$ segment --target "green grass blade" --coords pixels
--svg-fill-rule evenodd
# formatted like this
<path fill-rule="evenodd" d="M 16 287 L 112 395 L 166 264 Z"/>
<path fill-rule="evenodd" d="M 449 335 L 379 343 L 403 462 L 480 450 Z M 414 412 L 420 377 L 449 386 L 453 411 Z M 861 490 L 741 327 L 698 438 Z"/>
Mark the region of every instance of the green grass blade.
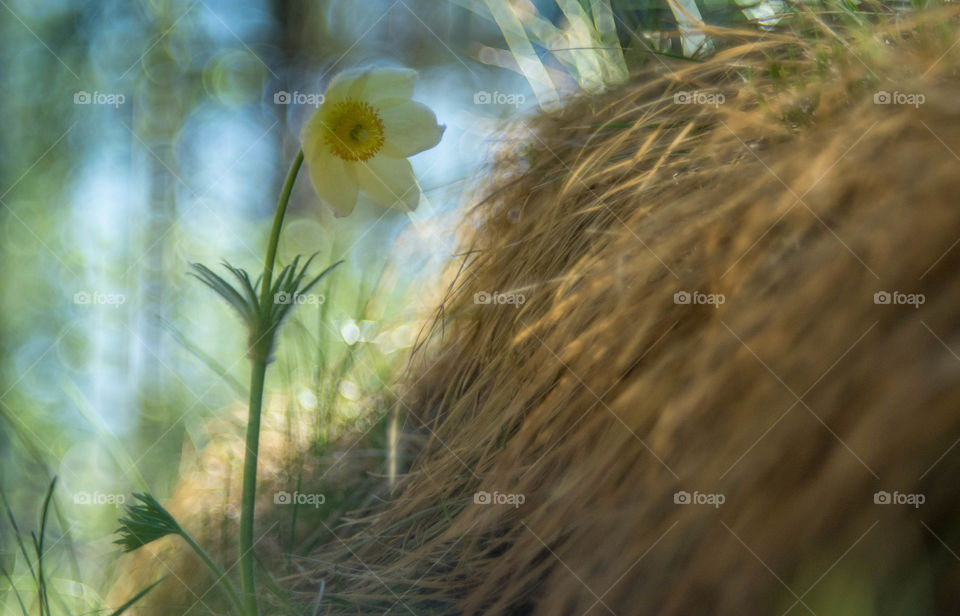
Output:
<path fill-rule="evenodd" d="M 0 491 L 0 495 L 7 513 L 8 519 L 14 532 L 14 536 L 17 542 L 34 582 L 36 583 L 37 577 L 22 537 L 11 508 L 4 492 Z"/>
<path fill-rule="evenodd" d="M 116 610 L 109 615 L 112 616 L 119 616 L 141 599 L 155 587 L 167 579 L 164 577 L 143 589 Z"/>
<path fill-rule="evenodd" d="M 49 616 L 51 612 L 50 608 L 46 582 L 43 569 L 44 557 L 45 557 L 44 546 L 49 509 L 57 479 L 55 476 L 49 486 L 42 506 L 39 539 L 36 534 L 32 533 L 37 557 L 37 583 L 38 595 L 40 602 L 41 616 Z"/>
<path fill-rule="evenodd" d="M 25 616 L 29 616 L 29 613 L 15 584 L 8 571 L 0 564 L 0 573 L 7 579 L 11 589 L 16 597 L 22 613 Z"/>

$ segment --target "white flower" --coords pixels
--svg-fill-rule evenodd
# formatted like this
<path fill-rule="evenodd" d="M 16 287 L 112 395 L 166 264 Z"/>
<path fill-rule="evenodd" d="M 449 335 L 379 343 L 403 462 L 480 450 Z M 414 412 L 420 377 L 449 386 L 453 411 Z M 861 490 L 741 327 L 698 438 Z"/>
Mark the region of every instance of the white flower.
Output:
<path fill-rule="evenodd" d="M 440 141 L 445 127 L 437 124 L 436 117 L 428 107 L 411 99 L 417 72 L 407 69 L 369 69 L 336 76 L 328 87 L 323 103 L 306 124 L 301 133 L 302 148 L 313 186 L 320 197 L 331 205 L 336 216 L 346 216 L 354 210 L 360 190 L 376 203 L 386 207 L 401 204 L 412 210 L 419 202 L 420 192 L 408 157 L 433 147 Z"/>

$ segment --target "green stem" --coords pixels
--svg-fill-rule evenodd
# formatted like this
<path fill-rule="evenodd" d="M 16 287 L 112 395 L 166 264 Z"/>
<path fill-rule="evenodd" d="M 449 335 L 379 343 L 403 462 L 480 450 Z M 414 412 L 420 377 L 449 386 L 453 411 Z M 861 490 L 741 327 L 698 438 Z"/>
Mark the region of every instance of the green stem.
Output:
<path fill-rule="evenodd" d="M 181 529 L 180 535 L 201 559 L 216 578 L 216 582 L 223 588 L 238 611 L 242 613 L 244 608 L 236 591 L 224 572 L 223 572 L 201 546 L 187 533 Z"/>
<path fill-rule="evenodd" d="M 271 296 L 272 278 L 281 229 L 292 189 L 304 158 L 301 150 L 294 160 L 279 198 L 268 243 L 260 289 L 259 322 L 255 331 L 251 332 L 251 344 L 250 353 L 252 361 L 249 412 L 246 437 L 240 528 L 240 562 L 244 613 L 248 616 L 258 616 L 259 612 L 254 580 L 254 520 L 260 425 L 266 370 L 272 348 L 275 331 L 268 317 L 270 307 L 273 301 Z"/>
<path fill-rule="evenodd" d="M 291 166 L 279 199 L 272 227 L 264 262 L 263 278 L 260 291 L 261 314 L 272 301 L 270 294 L 274 264 L 279 242 L 279 238 L 290 195 L 298 173 L 304 160 L 303 152 L 299 151 Z"/>

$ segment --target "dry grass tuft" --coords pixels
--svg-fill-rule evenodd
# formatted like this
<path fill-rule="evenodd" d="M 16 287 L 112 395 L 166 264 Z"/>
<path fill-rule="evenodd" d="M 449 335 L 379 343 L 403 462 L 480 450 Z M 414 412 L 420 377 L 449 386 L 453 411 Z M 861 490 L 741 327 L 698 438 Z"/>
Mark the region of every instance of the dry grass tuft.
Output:
<path fill-rule="evenodd" d="M 257 500 L 257 554 L 260 564 L 264 611 L 273 614 L 285 614 L 289 603 L 280 580 L 298 570 L 291 557 L 295 551 L 329 540 L 330 533 L 323 526 L 326 515 L 338 520 L 359 505 L 363 493 L 379 486 L 382 480 L 374 475 L 382 469 L 382 446 L 371 439 L 360 441 L 354 433 L 317 451 L 306 418 L 291 411 L 292 401 L 282 395 L 267 399 L 263 419 Z M 181 475 L 173 494 L 162 504 L 232 577 L 237 573 L 238 555 L 236 541 L 239 524 L 244 443 L 242 427 L 246 419 L 246 405 L 239 403 L 225 410 L 225 419 L 211 421 L 205 428 L 216 436 L 199 451 L 184 451 Z M 179 536 L 168 536 L 120 557 L 120 577 L 108 592 L 108 604 L 118 606 L 139 590 L 162 578 L 167 578 L 133 608 L 132 614 L 155 616 L 198 616 L 230 613 L 231 606 L 207 568 Z M 326 500 L 322 508 L 275 503 L 277 492 L 308 494 L 323 494 Z"/>
<path fill-rule="evenodd" d="M 726 32 L 730 46 L 706 63 L 656 63 L 616 91 L 575 101 L 516 129 L 528 147 L 501 157 L 491 192 L 474 211 L 462 270 L 438 320 L 431 346 L 420 353 L 405 406 L 410 424 L 427 439 L 408 474 L 389 498 L 372 500 L 365 516 L 335 529 L 338 537 L 318 548 L 305 593 L 326 584 L 322 613 L 593 614 L 947 613 L 960 605 L 960 526 L 957 522 L 960 420 L 960 289 L 955 282 L 960 263 L 960 104 L 957 10 L 923 13 L 914 21 L 845 32 L 822 16 L 803 34 Z M 472 503 L 477 490 L 525 495 L 520 508 Z M 720 508 L 673 503 L 680 490 L 724 494 Z M 873 503 L 877 490 L 926 496 L 921 508 Z M 874 304 L 877 291 L 924 294 L 921 307 Z M 921 106 L 873 104 L 879 90 L 925 95 Z M 474 304 L 477 292 L 523 293 L 523 306 Z M 722 105 L 674 104 L 675 92 L 723 93 Z M 675 304 L 680 291 L 724 295 L 721 306 Z"/>

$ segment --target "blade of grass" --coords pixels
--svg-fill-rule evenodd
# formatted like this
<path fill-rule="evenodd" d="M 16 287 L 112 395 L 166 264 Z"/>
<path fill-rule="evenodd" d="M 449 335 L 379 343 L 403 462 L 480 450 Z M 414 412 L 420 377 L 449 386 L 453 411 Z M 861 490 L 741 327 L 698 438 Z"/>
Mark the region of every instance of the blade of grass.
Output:
<path fill-rule="evenodd" d="M 120 616 L 128 609 L 141 599 L 155 587 L 167 579 L 164 577 L 143 589 L 109 615 L 112 616 Z"/>
<path fill-rule="evenodd" d="M 49 509 L 57 479 L 55 476 L 51 481 L 49 486 L 42 506 L 39 536 L 35 533 L 31 533 L 33 539 L 36 552 L 37 562 L 37 587 L 41 616 L 50 616 L 51 612 L 48 597 L 46 580 L 44 574 L 43 566 L 45 557 L 44 546 Z"/>
<path fill-rule="evenodd" d="M 607 77 L 608 80 L 617 80 L 626 78 L 628 71 L 622 48 L 619 43 L 611 0 L 590 0 L 591 11 L 598 38 L 604 47 L 603 53 L 606 59 L 605 65 L 609 67 L 613 74 Z"/>
<path fill-rule="evenodd" d="M 317 616 L 325 590 L 325 581 L 321 581 L 320 587 L 318 591 L 318 594 L 313 607 L 312 616 Z"/>
<path fill-rule="evenodd" d="M 11 508 L 6 497 L 5 492 L 0 491 L 0 497 L 2 499 L 10 524 L 13 529 L 15 538 L 26 563 L 34 583 L 38 580 L 22 537 Z"/>
<path fill-rule="evenodd" d="M 494 20 L 500 28 L 508 47 L 513 54 L 521 72 L 527 80 L 541 106 L 555 103 L 558 99 L 558 94 L 546 68 L 536 52 L 523 25 L 512 6 L 499 0 L 485 0 L 486 5 Z"/>
<path fill-rule="evenodd" d="M 20 594 L 18 589 L 8 571 L 0 564 L 0 571 L 7 580 L 11 590 L 12 590 L 17 600 L 21 610 L 24 616 L 30 616 Z"/>

